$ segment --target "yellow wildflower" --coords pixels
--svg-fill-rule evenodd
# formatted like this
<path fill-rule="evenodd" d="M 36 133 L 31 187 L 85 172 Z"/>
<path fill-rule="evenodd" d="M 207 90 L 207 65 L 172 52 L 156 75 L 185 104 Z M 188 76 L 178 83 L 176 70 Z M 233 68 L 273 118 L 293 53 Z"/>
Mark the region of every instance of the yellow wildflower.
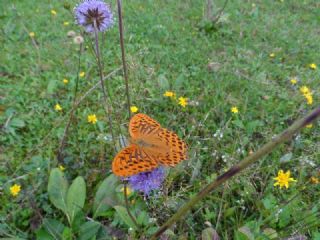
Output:
<path fill-rule="evenodd" d="M 57 13 L 53 8 L 51 11 L 51 13 L 54 17 Z"/>
<path fill-rule="evenodd" d="M 95 114 L 90 114 L 92 115 L 88 115 L 87 118 L 88 123 L 96 124 L 97 120 L 97 118 Z"/>
<path fill-rule="evenodd" d="M 62 109 L 61 105 L 57 103 L 54 108 L 56 111 L 61 111 Z"/>
<path fill-rule="evenodd" d="M 274 58 L 275 57 L 275 53 L 270 53 L 269 56 L 270 58 Z"/>
<path fill-rule="evenodd" d="M 21 190 L 21 186 L 17 184 L 14 184 L 14 185 L 10 187 L 10 191 L 11 195 L 15 197 L 16 196 L 18 195 Z"/>
<path fill-rule="evenodd" d="M 63 79 L 63 83 L 66 84 L 68 84 L 69 80 L 67 79 Z"/>
<path fill-rule="evenodd" d="M 296 78 L 292 78 L 290 81 L 292 85 L 295 85 L 297 83 L 297 79 Z"/>
<path fill-rule="evenodd" d="M 188 105 L 188 101 L 187 103 L 188 99 L 184 97 L 179 97 L 179 99 L 177 100 L 179 100 L 178 104 L 182 106 L 184 108 Z"/>
<path fill-rule="evenodd" d="M 30 32 L 29 35 L 31 38 L 35 37 L 35 33 L 34 32 Z"/>
<path fill-rule="evenodd" d="M 306 86 L 305 85 L 300 88 L 300 92 L 303 94 L 307 94 L 310 93 L 310 89 Z"/>
<path fill-rule="evenodd" d="M 163 95 L 163 96 L 168 97 L 175 97 L 175 93 L 171 91 L 166 91 Z"/>
<path fill-rule="evenodd" d="M 64 169 L 66 168 L 62 165 L 59 165 L 59 169 L 62 171 L 66 170 Z"/>
<path fill-rule="evenodd" d="M 311 93 L 307 93 L 309 94 L 304 94 L 305 99 L 306 97 L 307 103 L 308 105 L 312 105 L 313 103 L 313 98 Z"/>
<path fill-rule="evenodd" d="M 320 181 L 319 180 L 317 177 L 312 176 L 310 179 L 310 182 L 314 184 L 319 184 Z"/>
<path fill-rule="evenodd" d="M 307 123 L 306 128 L 312 128 L 313 126 L 313 124 L 308 124 Z"/>
<path fill-rule="evenodd" d="M 134 113 L 138 112 L 139 109 L 137 109 L 139 108 L 135 106 L 131 106 L 130 109 L 131 112 Z"/>
<path fill-rule="evenodd" d="M 85 72 L 83 71 L 79 73 L 80 78 L 81 77 L 84 77 L 85 76 Z"/>
<path fill-rule="evenodd" d="M 235 114 L 239 113 L 239 111 L 237 107 L 235 106 L 234 106 L 231 108 L 231 112 Z"/>
<path fill-rule="evenodd" d="M 281 190 L 282 187 L 284 187 L 288 188 L 289 186 L 289 182 L 296 182 L 296 180 L 292 178 L 290 178 L 290 173 L 291 175 L 290 171 L 288 171 L 285 173 L 284 174 L 283 170 L 279 170 L 278 172 L 278 176 L 273 179 L 276 181 L 273 186 L 279 186 Z"/>
<path fill-rule="evenodd" d="M 64 26 L 68 26 L 69 24 L 69 22 L 68 21 L 64 21 L 63 24 Z"/>
<path fill-rule="evenodd" d="M 132 190 L 128 185 L 126 188 L 126 193 L 128 197 L 133 191 Z M 124 192 L 124 187 L 123 187 L 119 190 L 122 192 Z"/>
<path fill-rule="evenodd" d="M 310 65 L 309 63 L 309 68 L 313 70 L 316 70 L 317 69 L 317 65 L 315 63 L 311 63 Z"/>

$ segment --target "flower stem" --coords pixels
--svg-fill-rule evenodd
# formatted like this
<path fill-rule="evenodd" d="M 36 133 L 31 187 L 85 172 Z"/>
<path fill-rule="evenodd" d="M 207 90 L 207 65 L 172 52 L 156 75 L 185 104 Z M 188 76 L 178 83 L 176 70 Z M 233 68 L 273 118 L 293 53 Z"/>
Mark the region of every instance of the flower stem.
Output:
<path fill-rule="evenodd" d="M 139 228 L 139 226 L 135 218 L 131 213 L 129 209 L 129 205 L 127 193 L 127 184 L 128 183 L 124 182 L 124 194 L 126 209 L 129 216 L 133 222 L 134 224 L 137 228 L 138 230 Z"/>
<path fill-rule="evenodd" d="M 96 57 L 97 57 L 99 72 L 100 79 L 104 102 L 106 104 L 105 109 L 108 120 L 112 138 L 113 143 L 115 152 L 116 152 L 116 143 L 115 136 L 113 130 L 113 126 L 111 113 L 111 109 L 109 105 L 108 104 L 107 94 L 106 93 L 103 78 L 104 78 L 103 75 L 101 59 L 99 45 L 98 33 L 97 24 L 95 20 L 94 23 L 94 27 L 95 43 Z"/>
<path fill-rule="evenodd" d="M 213 20 L 213 23 L 216 24 L 220 18 L 223 12 L 227 5 L 228 1 L 229 0 L 225 0 L 224 4 L 222 8 L 220 10 L 216 15 Z"/>
<path fill-rule="evenodd" d="M 63 156 L 63 154 L 62 154 L 66 139 L 68 135 L 69 129 L 71 125 L 72 120 L 74 117 L 74 113 L 76 109 L 76 103 L 78 90 L 79 80 L 79 76 L 81 61 L 82 47 L 82 43 L 81 43 L 79 48 L 78 65 L 76 82 L 73 98 L 72 109 L 70 113 L 69 119 L 65 128 L 64 131 L 59 147 L 57 156 L 58 156 L 57 158 L 59 162 L 62 162 Z"/>
<path fill-rule="evenodd" d="M 235 175 L 239 173 L 272 151 L 281 144 L 289 140 L 298 132 L 307 125 L 311 123 L 317 119 L 320 115 L 320 106 L 314 110 L 306 116 L 298 120 L 292 125 L 280 134 L 276 136 L 254 153 L 250 155 L 237 164 L 231 167 L 228 171 L 221 175 L 214 181 L 209 184 L 200 191 L 196 196 L 192 198 L 185 204 L 169 219 L 164 223 L 152 237 L 153 240 L 158 239 L 164 231 L 165 231 L 173 224 L 183 217 L 190 210 L 201 200 L 205 197 L 211 192 Z"/>
<path fill-rule="evenodd" d="M 124 42 L 123 29 L 122 7 L 121 0 L 117 0 L 118 15 L 119 21 L 119 29 L 120 39 L 120 43 L 122 58 L 123 70 L 125 82 L 126 89 L 127 103 L 129 120 L 131 117 L 131 113 L 130 108 L 131 104 L 130 100 L 129 87 L 128 77 L 127 70 L 125 54 Z"/>
<path fill-rule="evenodd" d="M 129 120 L 131 117 L 131 112 L 130 108 L 131 104 L 130 102 L 129 85 L 127 70 L 126 60 L 125 55 L 124 41 L 123 30 L 123 26 L 122 7 L 121 0 L 117 0 L 118 15 L 119 21 L 119 31 L 120 43 L 122 58 L 123 71 L 125 82 L 126 89 L 127 103 L 128 112 Z M 131 214 L 127 197 L 127 185 L 128 184 L 124 183 L 124 194 L 126 209 L 128 214 L 136 226 L 138 229 L 139 227 L 133 215 Z"/>

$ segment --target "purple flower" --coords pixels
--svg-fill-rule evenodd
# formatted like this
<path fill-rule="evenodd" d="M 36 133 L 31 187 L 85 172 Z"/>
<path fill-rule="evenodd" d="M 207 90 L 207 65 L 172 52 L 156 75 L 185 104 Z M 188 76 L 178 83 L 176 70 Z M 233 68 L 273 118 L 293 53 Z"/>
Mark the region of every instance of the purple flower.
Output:
<path fill-rule="evenodd" d="M 129 183 L 132 189 L 143 192 L 145 195 L 149 195 L 149 194 L 152 190 L 159 189 L 162 183 L 165 178 L 165 171 L 163 167 L 159 167 L 152 171 L 140 173 L 129 177 L 128 178 Z"/>
<path fill-rule="evenodd" d="M 85 29 L 86 32 L 94 32 L 94 21 L 96 24 L 97 30 L 100 31 L 104 31 L 111 27 L 113 23 L 113 15 L 110 8 L 109 7 L 104 1 L 98 0 L 85 0 L 81 3 L 74 9 L 74 13 L 77 21 L 79 25 L 81 25 L 86 28 Z"/>

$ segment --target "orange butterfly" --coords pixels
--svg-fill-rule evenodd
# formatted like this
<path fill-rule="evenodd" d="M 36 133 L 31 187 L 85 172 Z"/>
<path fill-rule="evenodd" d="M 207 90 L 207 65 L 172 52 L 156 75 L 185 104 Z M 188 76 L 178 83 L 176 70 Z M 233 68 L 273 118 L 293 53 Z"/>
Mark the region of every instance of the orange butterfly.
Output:
<path fill-rule="evenodd" d="M 120 151 L 115 157 L 112 164 L 112 170 L 115 175 L 123 177 L 127 177 L 142 172 L 150 171 L 156 168 L 160 165 L 170 166 L 174 166 L 187 158 L 187 148 L 185 143 L 174 133 L 166 129 L 161 127 L 159 123 L 145 114 L 139 113 L 132 117 L 129 124 L 129 132 L 131 137 L 130 142 L 131 144 Z"/>

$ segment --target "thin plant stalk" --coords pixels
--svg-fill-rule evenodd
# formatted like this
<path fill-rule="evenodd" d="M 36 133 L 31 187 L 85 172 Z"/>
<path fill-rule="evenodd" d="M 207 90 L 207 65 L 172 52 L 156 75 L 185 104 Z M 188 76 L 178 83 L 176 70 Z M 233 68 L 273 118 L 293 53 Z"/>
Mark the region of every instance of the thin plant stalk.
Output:
<path fill-rule="evenodd" d="M 228 1 L 229 0 L 225 0 L 223 7 L 221 8 L 219 12 L 218 12 L 213 20 L 213 23 L 217 23 L 219 20 L 223 12 L 227 5 Z"/>
<path fill-rule="evenodd" d="M 111 109 L 109 105 L 108 104 L 107 94 L 106 93 L 103 78 L 104 78 L 103 75 L 101 59 L 99 45 L 98 33 L 97 24 L 95 20 L 94 21 L 94 27 L 95 43 L 95 47 L 98 64 L 99 73 L 101 85 L 102 92 L 103 94 L 104 104 L 106 104 L 105 109 L 108 120 L 112 138 L 113 143 L 115 152 L 116 152 L 116 143 L 115 136 L 113 130 L 113 126 L 111 113 Z"/>
<path fill-rule="evenodd" d="M 214 24 L 218 22 L 223 12 L 227 5 L 228 1 L 229 0 L 225 0 L 223 7 L 217 12 L 216 13 L 214 17 L 212 12 L 213 8 L 213 0 L 207 0 L 206 5 L 206 10 L 205 14 L 206 20 L 210 21 Z"/>
<path fill-rule="evenodd" d="M 129 119 L 131 119 L 131 112 L 130 108 L 131 104 L 130 101 L 129 86 L 129 82 L 128 78 L 126 61 L 125 54 L 124 40 L 123 31 L 123 26 L 122 7 L 121 0 L 117 0 L 118 15 L 119 23 L 119 34 L 121 51 L 123 70 L 123 71 L 125 82 L 126 89 L 127 105 Z M 130 211 L 128 199 L 127 194 L 127 184 L 125 181 L 124 186 L 124 194 L 126 209 L 129 216 L 132 220 L 136 226 L 138 229 L 139 227 L 135 218 L 131 213 Z"/>
<path fill-rule="evenodd" d="M 127 188 L 127 184 L 128 183 L 124 182 L 124 194 L 126 209 L 129 216 L 137 228 L 138 230 L 139 228 L 139 226 L 135 218 L 131 213 L 129 208 L 129 204 L 127 192 L 128 186 Z"/>
<path fill-rule="evenodd" d="M 216 180 L 212 182 L 203 188 L 197 195 L 192 198 L 185 204 L 170 218 L 164 223 L 152 237 L 153 240 L 158 239 L 161 235 L 165 231 L 176 222 L 178 221 L 184 216 L 200 201 L 210 193 L 225 182 L 234 176 L 250 166 L 256 162 L 264 156 L 268 154 L 281 144 L 289 140 L 297 133 L 307 125 L 315 121 L 320 115 L 320 106 L 314 110 L 310 113 L 304 117 L 298 120 L 292 125 L 280 134 L 273 138 L 269 142 L 262 146 L 259 150 L 247 157 L 237 164 L 236 164 L 223 174 L 219 176 Z"/>
<path fill-rule="evenodd" d="M 123 33 L 122 8 L 121 0 L 117 0 L 118 15 L 119 21 L 119 27 L 120 43 L 123 69 L 124 76 L 126 89 L 127 105 L 128 109 L 128 113 L 129 119 L 131 118 L 131 114 L 130 107 L 131 106 L 129 90 L 129 84 L 127 70 L 126 60 L 125 56 L 124 39 Z"/>
<path fill-rule="evenodd" d="M 62 139 L 61 139 L 58 151 L 58 161 L 61 162 L 62 162 L 62 154 L 66 139 L 68 135 L 69 129 L 71 125 L 72 120 L 73 120 L 76 103 L 78 90 L 79 80 L 79 76 L 81 61 L 82 48 L 83 46 L 81 42 L 79 46 L 78 66 L 77 73 L 76 84 L 74 90 L 72 105 L 72 109 L 69 116 L 69 119 L 65 128 L 64 131 Z"/>

